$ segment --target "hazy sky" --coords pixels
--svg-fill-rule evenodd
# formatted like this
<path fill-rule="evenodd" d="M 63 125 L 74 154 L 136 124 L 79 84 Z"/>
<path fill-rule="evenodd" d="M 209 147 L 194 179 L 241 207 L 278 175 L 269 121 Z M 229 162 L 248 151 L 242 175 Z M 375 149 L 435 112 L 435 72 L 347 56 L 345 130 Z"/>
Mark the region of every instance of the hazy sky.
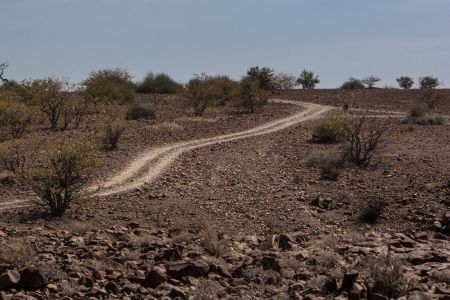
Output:
<path fill-rule="evenodd" d="M 9 61 L 8 77 L 18 80 L 48 76 L 67 77 L 78 83 L 93 70 L 116 67 L 126 68 L 138 81 L 149 71 L 165 71 L 180 81 L 187 81 L 193 73 L 228 74 L 237 79 L 252 65 L 266 65 L 281 71 L 298 75 L 304 67 L 319 73 L 322 82 L 319 87 L 336 87 L 349 77 L 379 76 L 384 80 L 380 85 L 394 85 L 396 76 L 407 75 L 415 78 L 429 74 L 438 76 L 446 87 L 450 87 L 450 0 L 444 0 L 74 0 L 0 0 L 0 61 Z"/>

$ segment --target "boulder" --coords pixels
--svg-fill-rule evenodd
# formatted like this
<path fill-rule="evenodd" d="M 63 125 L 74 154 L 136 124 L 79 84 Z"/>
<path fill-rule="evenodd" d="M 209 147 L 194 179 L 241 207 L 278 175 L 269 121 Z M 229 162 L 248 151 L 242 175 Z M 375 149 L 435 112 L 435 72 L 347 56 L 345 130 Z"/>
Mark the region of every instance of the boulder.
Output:
<path fill-rule="evenodd" d="M 47 279 L 37 268 L 33 267 L 26 267 L 20 271 L 20 277 L 19 286 L 24 289 L 30 289 L 32 290 L 40 288 L 46 285 L 47 281 Z"/>
<path fill-rule="evenodd" d="M 167 274 L 174 278 L 179 279 L 183 277 L 190 276 L 195 277 L 195 278 L 207 275 L 209 271 L 209 265 L 201 261 L 197 260 L 198 261 L 191 261 L 174 264 L 167 266 Z"/>
<path fill-rule="evenodd" d="M 149 287 L 154 288 L 158 287 L 161 284 L 167 281 L 167 275 L 164 269 L 163 269 L 159 267 L 154 267 L 147 275 L 145 281 L 145 285 Z"/>
<path fill-rule="evenodd" d="M 0 277 L 0 290 L 4 290 L 16 284 L 20 281 L 20 273 L 15 270 L 8 270 L 1 274 Z"/>

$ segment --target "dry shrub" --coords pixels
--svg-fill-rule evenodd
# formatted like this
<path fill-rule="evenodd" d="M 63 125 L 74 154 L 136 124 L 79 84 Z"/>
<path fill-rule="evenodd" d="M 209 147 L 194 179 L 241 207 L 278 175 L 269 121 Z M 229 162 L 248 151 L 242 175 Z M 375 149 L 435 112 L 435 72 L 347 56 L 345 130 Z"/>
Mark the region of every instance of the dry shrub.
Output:
<path fill-rule="evenodd" d="M 135 102 L 129 106 L 126 112 L 125 117 L 126 120 L 139 120 L 141 119 L 145 120 L 154 119 L 156 116 L 156 109 L 154 105 L 141 103 L 142 102 Z"/>
<path fill-rule="evenodd" d="M 368 271 L 375 284 L 372 292 L 380 293 L 390 298 L 396 298 L 405 294 L 408 290 L 410 284 L 404 274 L 404 263 L 402 260 L 388 252 L 386 255 L 383 255 L 370 259 L 367 264 Z"/>
<path fill-rule="evenodd" d="M 219 239 L 216 229 L 212 226 L 208 225 L 206 225 L 201 233 L 201 235 L 203 246 L 206 252 L 207 252 L 211 255 L 216 257 L 220 257 L 224 254 L 225 250 L 225 246 L 223 241 Z"/>
<path fill-rule="evenodd" d="M 361 210 L 360 215 L 360 220 L 367 223 L 375 223 L 382 217 L 386 204 L 384 201 L 371 199 L 365 203 L 364 204 Z"/>
<path fill-rule="evenodd" d="M 366 114 L 361 117 L 352 119 L 351 121 L 346 123 L 345 128 L 345 135 L 347 147 L 347 153 L 349 161 L 363 167 L 367 167 L 372 159 L 373 153 L 377 148 L 382 137 L 386 130 L 386 124 L 375 124 L 367 121 Z"/>
<path fill-rule="evenodd" d="M 12 102 L 0 102 L 0 127 L 5 127 L 13 138 L 21 138 L 25 132 L 27 128 L 31 125 L 35 112 L 33 109 L 22 103 L 17 101 Z"/>
<path fill-rule="evenodd" d="M 266 90 L 261 86 L 260 82 L 250 77 L 244 77 L 241 81 L 239 87 L 239 94 L 234 101 L 234 105 L 239 108 L 243 108 L 244 112 L 248 113 L 252 113 L 259 109 L 268 103 L 268 95 Z"/>
<path fill-rule="evenodd" d="M 196 287 L 196 289 L 195 293 L 193 297 L 193 300 L 218 300 L 218 293 L 221 287 L 220 286 L 217 282 L 211 281 L 212 280 L 201 279 Z"/>
<path fill-rule="evenodd" d="M 22 178 L 27 176 L 27 174 L 31 167 L 34 163 L 37 156 L 39 147 L 36 145 L 32 145 L 21 140 L 17 140 L 11 142 L 0 145 L 0 164 L 3 168 L 17 176 Z"/>
<path fill-rule="evenodd" d="M 338 112 L 334 114 L 318 121 L 313 128 L 312 138 L 314 142 L 323 143 L 335 143 L 343 141 L 345 137 L 345 127 L 349 120 L 348 116 L 344 113 Z"/>
<path fill-rule="evenodd" d="M 123 120 L 117 119 L 113 117 L 103 117 L 98 126 L 99 138 L 101 144 L 104 150 L 113 150 L 117 149 L 119 141 L 123 134 L 125 130 L 125 125 Z"/>
<path fill-rule="evenodd" d="M 308 159 L 307 164 L 308 166 L 317 167 L 320 169 L 320 178 L 326 180 L 337 180 L 342 168 L 343 168 L 346 160 L 345 153 L 318 153 L 313 155 Z"/>
<path fill-rule="evenodd" d="M 73 201 L 79 201 L 90 196 L 83 189 L 89 181 L 97 164 L 90 146 L 81 143 L 70 144 L 62 142 L 54 147 L 49 147 L 44 151 L 42 160 L 39 166 L 32 168 L 27 179 L 33 190 L 40 199 L 40 203 L 48 208 L 53 215 L 58 216 L 62 216 L 66 210 Z"/>
<path fill-rule="evenodd" d="M 10 240 L 0 246 L 0 261 L 6 263 L 13 265 L 17 268 L 21 268 L 26 266 L 33 265 L 37 259 L 37 255 L 30 241 L 26 239 L 22 238 Z"/>
<path fill-rule="evenodd" d="M 184 97 L 188 100 L 188 105 L 192 108 L 194 112 L 194 116 L 202 116 L 207 107 L 215 104 L 220 97 L 220 92 L 217 87 L 213 82 L 212 77 L 205 74 L 201 74 L 199 75 L 195 75 L 195 77 L 189 81 L 182 93 Z"/>

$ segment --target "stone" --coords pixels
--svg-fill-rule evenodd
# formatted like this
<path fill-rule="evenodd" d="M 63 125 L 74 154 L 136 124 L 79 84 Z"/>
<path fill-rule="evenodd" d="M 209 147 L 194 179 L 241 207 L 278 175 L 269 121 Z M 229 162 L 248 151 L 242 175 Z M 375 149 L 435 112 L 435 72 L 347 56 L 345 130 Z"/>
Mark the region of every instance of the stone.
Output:
<path fill-rule="evenodd" d="M 31 289 L 31 290 L 40 288 L 46 285 L 47 279 L 37 268 L 33 267 L 26 267 L 20 271 L 20 277 L 19 286 L 24 289 Z"/>
<path fill-rule="evenodd" d="M 428 300 L 428 298 L 423 292 L 417 291 L 413 291 L 415 292 L 412 292 L 408 295 L 407 300 Z"/>
<path fill-rule="evenodd" d="M 428 235 L 427 232 L 419 232 L 415 234 L 415 238 L 418 240 L 426 240 L 428 239 Z"/>
<path fill-rule="evenodd" d="M 273 270 L 279 272 L 281 272 L 281 267 L 276 257 L 270 256 L 266 256 L 262 257 L 262 265 L 264 270 Z"/>
<path fill-rule="evenodd" d="M 350 271 L 352 272 L 345 273 L 343 279 L 340 290 L 343 291 L 350 292 L 352 289 L 353 285 L 356 281 L 359 275 L 359 272 L 355 271 Z"/>
<path fill-rule="evenodd" d="M 169 265 L 167 268 L 167 274 L 174 278 L 179 279 L 183 277 L 190 276 L 195 277 L 195 278 L 207 275 L 209 271 L 209 265 L 201 261 L 197 260 L 197 261 L 182 262 L 180 263 Z"/>
<path fill-rule="evenodd" d="M 117 294 L 120 292 L 120 288 L 117 285 L 117 284 L 112 281 L 109 281 L 105 286 L 105 290 L 108 292 L 112 293 Z"/>
<path fill-rule="evenodd" d="M 154 267 L 147 275 L 145 279 L 145 286 L 152 287 L 150 288 L 155 288 L 159 286 L 161 284 L 167 281 L 167 275 L 164 269 L 163 269 L 159 267 Z"/>
<path fill-rule="evenodd" d="M 172 248 L 164 250 L 164 253 L 163 253 L 165 261 L 174 261 L 179 260 L 182 258 L 184 247 L 181 245 L 177 245 Z"/>
<path fill-rule="evenodd" d="M 20 281 L 20 273 L 15 270 L 8 270 L 1 274 L 0 277 L 0 290 L 4 290 L 16 284 Z"/>
<path fill-rule="evenodd" d="M 186 295 L 181 289 L 177 287 L 173 287 L 170 292 L 169 295 L 170 298 L 173 299 L 178 299 L 178 298 L 182 299 L 186 299 Z"/>
<path fill-rule="evenodd" d="M 338 288 L 337 286 L 337 282 L 335 278 L 330 277 L 328 278 L 327 278 L 322 288 L 323 292 L 326 294 L 334 293 L 336 292 Z"/>
<path fill-rule="evenodd" d="M 278 247 L 282 250 L 284 251 L 292 249 L 293 239 L 287 234 L 281 234 L 279 237 L 278 243 Z"/>
<path fill-rule="evenodd" d="M 389 299 L 385 296 L 377 293 L 373 293 L 369 295 L 368 300 L 387 300 Z"/>

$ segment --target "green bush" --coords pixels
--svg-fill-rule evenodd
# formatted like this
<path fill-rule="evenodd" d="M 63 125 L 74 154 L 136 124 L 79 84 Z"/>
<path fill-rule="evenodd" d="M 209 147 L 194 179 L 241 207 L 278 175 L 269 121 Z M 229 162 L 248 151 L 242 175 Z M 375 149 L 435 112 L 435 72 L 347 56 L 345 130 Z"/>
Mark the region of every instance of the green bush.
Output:
<path fill-rule="evenodd" d="M 429 89 L 438 87 L 440 84 L 439 79 L 435 77 L 431 76 L 424 76 L 426 77 L 421 77 L 419 80 L 420 88 L 423 89 Z"/>
<path fill-rule="evenodd" d="M 86 195 L 83 189 L 90 179 L 97 164 L 91 149 L 85 143 L 73 144 L 62 143 L 54 147 L 49 148 L 44 152 L 44 156 L 39 167 L 33 167 L 30 173 L 29 181 L 33 190 L 38 196 L 43 204 L 47 206 L 52 214 L 56 216 L 61 217 L 72 202 L 82 200 Z"/>
<path fill-rule="evenodd" d="M 302 85 L 303 89 L 314 89 L 316 85 L 320 83 L 319 76 L 314 74 L 314 72 L 306 70 L 303 70 L 300 76 L 297 80 L 298 83 Z"/>
<path fill-rule="evenodd" d="M 414 82 L 412 78 L 406 76 L 402 76 L 402 77 L 397 78 L 397 81 L 400 87 L 404 89 L 409 89 L 413 86 Z"/>
<path fill-rule="evenodd" d="M 213 84 L 215 89 L 216 90 L 218 94 L 217 95 L 218 97 L 216 105 L 221 106 L 225 105 L 225 104 L 233 101 L 235 97 L 237 97 L 238 90 L 238 86 L 237 82 L 236 82 L 225 75 L 220 75 L 222 76 L 217 76 L 211 77 L 211 84 Z"/>
<path fill-rule="evenodd" d="M 341 87 L 341 89 L 365 89 L 365 87 L 364 83 L 360 80 L 354 78 L 350 78 L 348 81 L 344 82 L 344 83 Z"/>
<path fill-rule="evenodd" d="M 247 72 L 247 77 L 249 77 L 254 81 L 258 82 L 259 84 L 259 88 L 266 91 L 273 91 L 274 87 L 273 80 L 274 82 L 275 76 L 275 71 L 272 69 L 268 67 L 261 67 L 257 66 L 255 67 L 251 67 Z"/>
<path fill-rule="evenodd" d="M 156 109 L 154 105 L 149 104 L 145 104 L 141 102 L 135 102 L 128 107 L 125 118 L 127 120 L 134 120 L 145 119 L 143 120 L 154 119 L 156 116 Z"/>
<path fill-rule="evenodd" d="M 116 102 L 122 104 L 134 102 L 135 98 L 134 85 L 131 81 L 131 77 L 127 71 L 119 69 L 112 70 L 103 70 L 92 72 L 88 78 L 83 82 L 87 95 L 96 102 Z"/>
<path fill-rule="evenodd" d="M 260 87 L 259 81 L 255 80 L 250 77 L 244 77 L 241 81 L 239 87 L 239 91 L 240 89 L 239 95 L 236 99 L 234 104 L 239 108 L 243 108 L 246 113 L 253 113 L 257 108 L 261 108 L 262 106 L 266 105 L 268 101 L 268 97 L 267 92 Z"/>
<path fill-rule="evenodd" d="M 149 93 L 168 94 L 175 93 L 182 88 L 181 84 L 175 81 L 168 75 L 164 73 L 152 74 L 154 73 L 148 73 L 141 83 L 140 81 L 137 85 L 136 90 L 139 93 Z"/>
<path fill-rule="evenodd" d="M 335 114 L 327 117 L 323 119 L 319 120 L 313 128 L 312 137 L 314 142 L 323 143 L 335 143 L 340 142 L 344 140 L 345 134 L 344 126 L 348 122 L 348 118 L 346 114 L 342 113 L 335 113 Z"/>

